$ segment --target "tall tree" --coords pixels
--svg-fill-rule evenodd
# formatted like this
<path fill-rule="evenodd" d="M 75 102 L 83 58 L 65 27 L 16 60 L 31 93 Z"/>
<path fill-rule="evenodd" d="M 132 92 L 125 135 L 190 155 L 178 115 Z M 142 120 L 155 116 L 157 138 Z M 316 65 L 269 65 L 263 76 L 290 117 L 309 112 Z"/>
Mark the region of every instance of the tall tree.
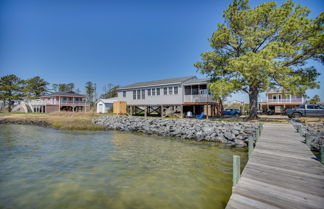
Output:
<path fill-rule="evenodd" d="M 39 98 L 40 96 L 45 94 L 47 91 L 47 85 L 50 84 L 43 79 L 38 76 L 35 77 L 31 78 L 24 81 L 25 86 L 24 87 L 24 91 L 26 95 L 29 99 Z"/>
<path fill-rule="evenodd" d="M 7 75 L 0 78 L 0 98 L 2 98 L 5 104 L 7 101 L 8 105 L 8 111 L 11 112 L 13 103 L 14 100 L 18 100 L 22 99 L 23 95 L 23 80 L 22 80 L 15 75 L 14 74 L 8 75 Z"/>
<path fill-rule="evenodd" d="M 320 102 L 320 96 L 318 95 L 314 95 L 308 102 L 311 104 L 316 104 Z"/>
<path fill-rule="evenodd" d="M 67 85 L 66 83 L 68 91 L 73 91 L 75 86 L 74 83 L 68 83 Z"/>
<path fill-rule="evenodd" d="M 104 94 L 103 94 L 99 97 L 105 99 L 116 97 L 117 97 L 117 90 L 119 87 L 119 85 L 116 85 L 116 86 L 112 84 L 107 84 L 104 88 Z"/>
<path fill-rule="evenodd" d="M 62 84 L 57 84 L 58 88 L 58 91 L 64 92 L 73 91 L 74 87 L 74 83 L 60 83 Z"/>
<path fill-rule="evenodd" d="M 271 2 L 263 3 L 252 9 L 249 6 L 247 0 L 234 0 L 224 12 L 223 16 L 225 20 L 223 24 L 218 24 L 217 29 L 209 39 L 212 50 L 201 54 L 202 61 L 196 63 L 195 65 L 201 73 L 208 75 L 216 85 L 210 88 L 217 88 L 221 85 L 228 86 L 233 86 L 232 92 L 242 91 L 249 95 L 249 119 L 257 119 L 258 95 L 270 88 L 277 87 L 282 88 L 293 95 L 302 94 L 309 88 L 318 88 L 319 84 L 316 80 L 319 74 L 314 67 L 306 67 L 307 61 L 311 59 L 324 62 L 324 58 L 323 54 L 324 44 L 323 26 L 324 16 L 323 12 L 315 19 L 308 18 L 310 11 L 307 7 L 296 6 L 293 1 L 288 1 L 277 7 L 276 2 Z"/>
<path fill-rule="evenodd" d="M 94 83 L 93 83 L 90 81 L 88 81 L 85 86 L 86 94 L 86 98 L 88 102 L 94 102 L 94 98 L 95 88 Z"/>
<path fill-rule="evenodd" d="M 59 84 L 52 84 L 52 90 L 53 92 L 57 92 L 59 90 L 58 85 Z"/>

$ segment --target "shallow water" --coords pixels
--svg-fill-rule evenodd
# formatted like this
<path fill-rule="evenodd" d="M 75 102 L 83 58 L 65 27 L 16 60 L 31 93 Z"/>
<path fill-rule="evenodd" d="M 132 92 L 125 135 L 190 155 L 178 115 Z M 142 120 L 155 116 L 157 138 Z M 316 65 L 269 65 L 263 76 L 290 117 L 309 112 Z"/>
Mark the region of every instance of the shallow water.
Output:
<path fill-rule="evenodd" d="M 245 165 L 247 158 L 246 149 L 228 148 L 218 144 L 187 141 L 178 139 L 114 131 L 104 132 L 92 132 L 88 131 L 76 132 L 69 132 L 33 126 L 13 125 L 0 125 L 0 208 L 30 209 L 63 208 L 84 208 L 88 209 L 97 208 L 128 209 L 157 209 L 224 208 L 230 196 L 232 184 L 232 154 L 241 155 L 241 165 Z"/>

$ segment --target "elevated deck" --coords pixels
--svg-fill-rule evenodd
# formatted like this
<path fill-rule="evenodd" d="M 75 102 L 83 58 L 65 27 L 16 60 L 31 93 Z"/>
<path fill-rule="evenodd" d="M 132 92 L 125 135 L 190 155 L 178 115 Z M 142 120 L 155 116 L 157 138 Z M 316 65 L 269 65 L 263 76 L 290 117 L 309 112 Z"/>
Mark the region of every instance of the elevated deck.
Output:
<path fill-rule="evenodd" d="M 244 169 L 238 184 L 233 188 L 233 192 L 227 205 L 227 209 L 239 208 L 242 209 L 267 208 L 289 208 L 293 209 L 320 208 L 324 208 L 324 165 L 314 159 L 314 155 L 302 141 L 304 140 L 295 130 L 291 124 L 265 124 L 260 138 L 257 143 L 252 155 Z"/>

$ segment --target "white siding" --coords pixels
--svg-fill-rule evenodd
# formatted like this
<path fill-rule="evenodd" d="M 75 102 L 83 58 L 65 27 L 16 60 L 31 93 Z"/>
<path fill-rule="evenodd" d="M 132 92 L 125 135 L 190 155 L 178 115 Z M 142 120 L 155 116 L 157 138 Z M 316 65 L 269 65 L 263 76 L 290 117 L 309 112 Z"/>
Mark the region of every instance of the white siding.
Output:
<path fill-rule="evenodd" d="M 182 104 L 183 102 L 183 98 L 182 94 L 183 92 L 183 88 L 179 85 L 167 85 L 163 86 L 147 88 L 141 88 L 128 90 L 126 92 L 126 97 L 123 97 L 123 90 L 118 91 L 118 100 L 127 102 L 127 104 L 134 105 L 142 105 L 140 104 L 147 105 L 154 105 L 175 104 Z M 141 90 L 145 89 L 145 99 L 142 99 L 142 91 L 140 99 L 137 99 L 137 94 L 136 95 L 136 99 L 133 99 L 133 90 L 136 90 L 136 94 L 137 90 Z M 175 94 L 170 95 L 169 92 L 169 87 L 174 87 L 177 86 L 178 88 L 178 94 Z M 155 88 L 155 95 L 153 96 L 151 90 L 151 96 L 148 95 L 148 89 L 152 89 Z M 168 87 L 168 94 L 164 95 L 163 87 Z M 160 88 L 160 95 L 157 95 L 157 91 L 156 88 Z M 174 89 L 173 88 L 173 92 L 174 94 Z"/>

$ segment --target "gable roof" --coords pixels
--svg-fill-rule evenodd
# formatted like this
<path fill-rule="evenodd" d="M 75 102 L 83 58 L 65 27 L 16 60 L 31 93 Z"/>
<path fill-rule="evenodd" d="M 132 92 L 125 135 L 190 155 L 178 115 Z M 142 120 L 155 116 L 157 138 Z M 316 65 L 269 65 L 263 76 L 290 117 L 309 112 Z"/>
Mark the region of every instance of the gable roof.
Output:
<path fill-rule="evenodd" d="M 207 84 L 211 81 L 210 80 L 209 78 L 197 79 L 199 78 L 193 78 L 195 79 L 191 79 L 185 82 L 184 81 L 184 85 L 188 85 L 199 84 Z"/>
<path fill-rule="evenodd" d="M 46 97 L 55 96 L 70 96 L 74 97 L 72 96 L 77 97 L 85 97 L 85 95 L 79 94 L 72 91 L 68 91 L 70 92 L 54 92 L 47 95 L 43 95 Z"/>
<path fill-rule="evenodd" d="M 182 77 L 167 79 L 151 81 L 144 82 L 140 82 L 131 84 L 118 88 L 118 90 L 131 89 L 145 87 L 158 86 L 162 85 L 175 84 L 180 84 L 185 82 L 191 79 L 195 79 L 197 77 L 195 76 L 185 76 L 187 77 Z"/>
<path fill-rule="evenodd" d="M 108 103 L 112 103 L 116 101 L 118 101 L 118 97 L 112 97 L 114 98 L 104 99 L 99 99 L 97 102 L 97 103 L 101 101 L 106 104 Z"/>

